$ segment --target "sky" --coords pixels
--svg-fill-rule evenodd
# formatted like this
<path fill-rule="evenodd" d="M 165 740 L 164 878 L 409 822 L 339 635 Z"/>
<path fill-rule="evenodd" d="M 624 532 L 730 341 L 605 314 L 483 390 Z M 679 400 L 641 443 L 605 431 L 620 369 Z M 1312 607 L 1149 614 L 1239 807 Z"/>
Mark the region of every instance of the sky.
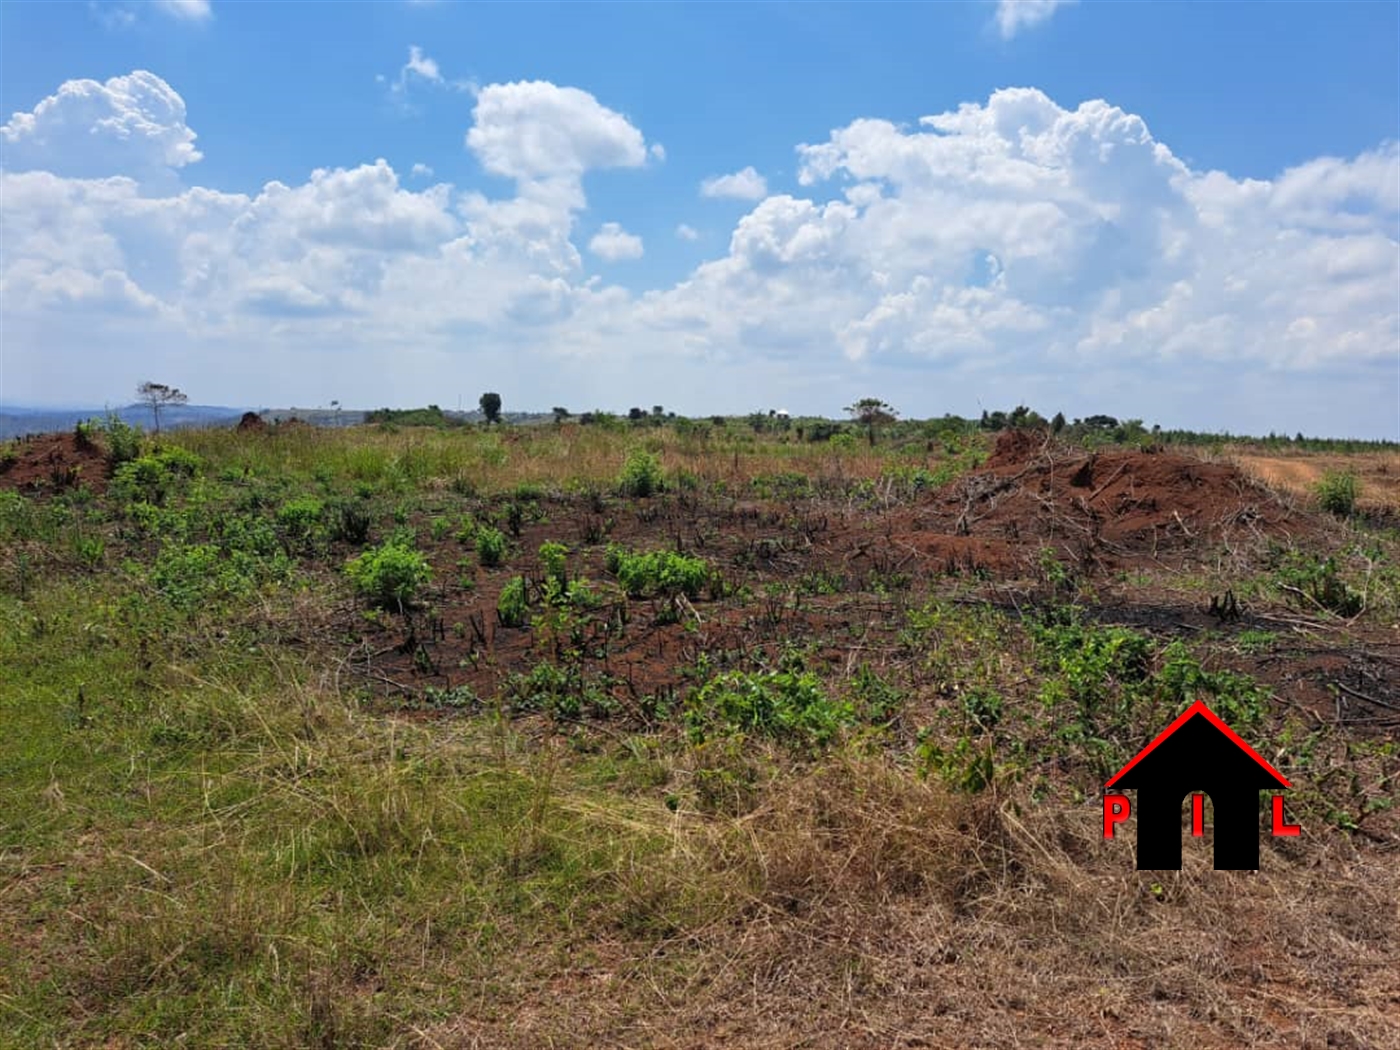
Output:
<path fill-rule="evenodd" d="M 835 416 L 861 397 L 880 397 L 911 419 L 1028 406 L 1073 417 L 1102 413 L 1199 430 L 1400 438 L 1400 3 L 1162 3 L 1001 0 L 915 4 L 268 2 L 91 0 L 63 3 L 1 1 L 0 38 L 0 405 L 126 404 L 142 379 L 178 386 L 196 403 L 242 406 L 473 407 L 482 391 L 500 391 L 507 411 L 663 406 L 690 415 L 777 410 Z"/>

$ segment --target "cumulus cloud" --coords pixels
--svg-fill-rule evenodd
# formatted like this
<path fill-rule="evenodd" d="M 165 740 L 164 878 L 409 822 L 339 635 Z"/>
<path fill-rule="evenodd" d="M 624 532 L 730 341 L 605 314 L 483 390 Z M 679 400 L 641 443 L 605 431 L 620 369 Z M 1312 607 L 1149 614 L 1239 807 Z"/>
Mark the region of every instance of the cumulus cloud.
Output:
<path fill-rule="evenodd" d="M 201 153 L 194 147 L 195 133 L 187 126 L 184 100 L 163 80 L 151 72 L 138 71 L 100 83 L 92 80 L 70 80 L 28 112 L 16 112 L 0 130 L 5 171 L 43 170 L 72 177 L 87 178 L 121 174 L 141 178 L 164 175 L 201 159 Z"/>
<path fill-rule="evenodd" d="M 647 153 L 642 133 L 623 116 L 599 103 L 591 94 L 578 89 L 539 81 L 489 85 L 479 91 L 473 113 L 474 123 L 465 140 L 486 171 L 524 182 L 561 178 L 576 179 L 588 170 L 643 166 Z"/>
<path fill-rule="evenodd" d="M 688 224 L 682 223 L 677 226 L 676 231 L 676 236 L 683 240 L 695 242 L 700 236 L 698 231 Z"/>
<path fill-rule="evenodd" d="M 998 0 L 995 21 L 1003 39 L 1010 39 L 1023 29 L 1031 28 L 1046 21 L 1060 8 L 1072 4 L 1076 0 Z"/>
<path fill-rule="evenodd" d="M 421 178 L 428 178 L 434 176 L 434 170 L 431 166 L 421 162 L 413 163 L 410 173 L 412 177 Z"/>
<path fill-rule="evenodd" d="M 638 236 L 627 233 L 617 222 L 607 222 L 589 241 L 589 251 L 600 258 L 612 262 L 641 258 L 644 252 L 642 239 Z"/>
<path fill-rule="evenodd" d="M 58 388 L 102 401 L 166 359 L 181 359 L 214 400 L 251 401 L 319 395 L 328 369 L 343 377 L 336 396 L 347 403 L 423 402 L 481 367 L 480 348 L 490 347 L 494 381 L 558 403 L 626 404 L 665 384 L 687 391 L 686 411 L 740 411 L 762 402 L 837 413 L 855 378 L 911 415 L 975 410 L 976 399 L 1082 414 L 1102 410 L 1183 425 L 1393 435 L 1400 321 L 1400 147 L 1390 142 L 1351 158 L 1319 158 L 1262 180 L 1186 166 L 1137 116 L 1097 99 L 1067 109 L 1036 89 L 1008 89 L 907 126 L 861 118 L 797 149 L 799 191 L 759 198 L 734 225 L 726 247 L 675 283 L 635 292 L 586 272 L 576 242 L 585 172 L 646 167 L 649 150 L 639 128 L 583 91 L 534 82 L 483 87 L 466 141 L 486 171 L 515 181 L 503 197 L 441 184 L 410 190 L 386 161 L 318 171 L 294 185 L 272 182 L 250 195 L 145 180 L 148 169 L 180 170 L 197 158 L 178 94 L 141 73 L 102 85 L 78 81 L 6 124 L 1 216 L 0 305 L 7 323 L 2 382 L 10 398 L 41 399 Z M 590 232 L 586 250 L 609 262 L 642 256 L 642 239 L 609 222 Z"/>
<path fill-rule="evenodd" d="M 766 180 L 751 165 L 738 172 L 732 174 L 707 178 L 701 183 L 700 192 L 702 196 L 713 198 L 729 198 L 743 200 L 758 200 L 768 195 Z"/>

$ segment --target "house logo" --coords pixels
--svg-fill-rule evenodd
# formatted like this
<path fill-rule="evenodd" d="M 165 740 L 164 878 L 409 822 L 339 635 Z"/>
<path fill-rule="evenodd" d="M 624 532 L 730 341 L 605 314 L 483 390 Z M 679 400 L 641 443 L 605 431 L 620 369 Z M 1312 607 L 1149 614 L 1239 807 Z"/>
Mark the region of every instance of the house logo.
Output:
<path fill-rule="evenodd" d="M 1182 859 L 1182 806 L 1188 793 L 1192 797 L 1192 837 L 1204 835 L 1204 800 L 1207 795 L 1213 804 L 1214 862 L 1215 870 L 1253 870 L 1259 867 L 1259 791 L 1291 788 L 1291 784 L 1202 702 L 1195 702 L 1107 782 L 1103 805 L 1105 839 L 1113 839 L 1116 825 L 1128 819 L 1133 809 L 1123 789 L 1137 790 L 1136 866 L 1140 869 L 1181 869 Z M 1272 833 L 1277 836 L 1297 836 L 1302 831 L 1299 825 L 1285 823 L 1282 794 L 1272 796 Z"/>

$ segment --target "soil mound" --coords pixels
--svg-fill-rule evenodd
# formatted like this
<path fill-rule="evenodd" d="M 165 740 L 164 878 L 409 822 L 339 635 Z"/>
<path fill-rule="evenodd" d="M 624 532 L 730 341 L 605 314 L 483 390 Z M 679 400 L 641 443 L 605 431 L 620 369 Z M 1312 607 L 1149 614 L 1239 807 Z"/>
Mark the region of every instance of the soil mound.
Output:
<path fill-rule="evenodd" d="M 993 453 L 984 466 L 990 469 L 998 469 L 1025 463 L 1043 450 L 1048 436 L 1047 432 L 1023 429 L 1001 430 L 996 440 Z"/>
<path fill-rule="evenodd" d="M 961 479 L 934 498 L 941 527 L 956 535 L 1005 539 L 1036 547 L 1049 546 L 1088 559 L 1104 561 L 1149 557 L 1241 536 L 1259 538 L 1306 534 L 1317 529 L 1311 518 L 1288 507 L 1271 492 L 1229 464 L 1207 462 L 1184 455 L 1155 450 L 1085 452 L 1058 446 L 1041 432 L 1008 431 L 999 436 L 995 451 L 984 470 Z"/>
<path fill-rule="evenodd" d="M 0 487 L 31 493 L 64 491 L 84 485 L 94 492 L 101 492 L 106 486 L 106 464 L 103 452 L 97 445 L 90 443 L 80 444 L 74 433 L 55 433 L 21 438 L 17 441 L 0 448 Z"/>
<path fill-rule="evenodd" d="M 243 414 L 235 428 L 239 432 L 252 432 L 263 433 L 268 429 L 267 425 L 258 413 L 250 411 Z"/>

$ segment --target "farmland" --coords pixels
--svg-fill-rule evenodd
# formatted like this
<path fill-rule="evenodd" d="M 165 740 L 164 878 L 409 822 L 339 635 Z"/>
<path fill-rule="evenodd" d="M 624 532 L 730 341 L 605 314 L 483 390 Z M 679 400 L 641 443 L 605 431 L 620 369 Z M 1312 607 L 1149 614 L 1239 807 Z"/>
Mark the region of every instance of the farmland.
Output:
<path fill-rule="evenodd" d="M 1399 1045 L 1400 500 L 1394 448 L 1352 452 L 1084 439 L 946 420 L 814 433 L 812 423 L 603 419 L 526 427 L 270 426 L 139 435 L 119 423 L 4 445 L 0 481 L 0 1045 L 112 1046 L 1176 1046 Z M 1295 784 L 1287 802 L 1301 838 L 1264 837 L 1260 872 L 1212 871 L 1209 839 L 1186 842 L 1183 871 L 1134 871 L 1128 835 L 1105 843 L 1099 797 L 1105 780 L 1195 699 L 1204 700 Z M 1319 483 L 1359 476 L 1355 505 L 1329 514 L 1317 504 Z"/>

